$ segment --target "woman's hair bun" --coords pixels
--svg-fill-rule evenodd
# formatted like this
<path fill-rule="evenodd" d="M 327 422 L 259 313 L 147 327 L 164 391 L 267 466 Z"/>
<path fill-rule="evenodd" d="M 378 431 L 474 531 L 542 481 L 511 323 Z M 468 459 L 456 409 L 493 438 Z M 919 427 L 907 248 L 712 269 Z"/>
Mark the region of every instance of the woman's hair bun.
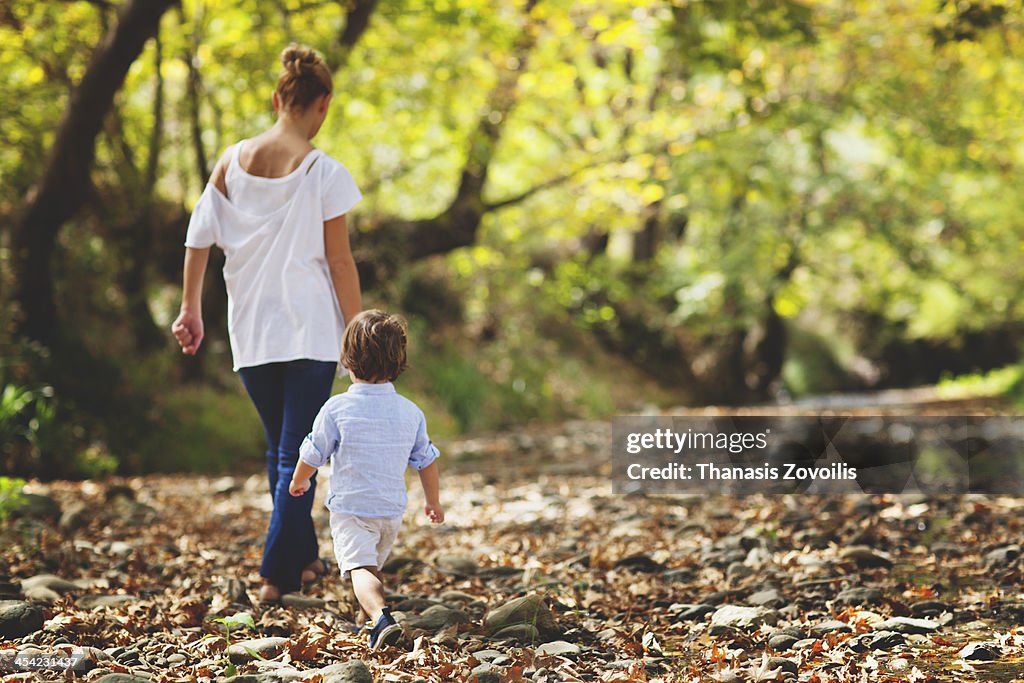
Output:
<path fill-rule="evenodd" d="M 283 67 L 291 74 L 296 77 L 311 73 L 318 63 L 322 61 L 318 54 L 312 48 L 294 43 L 292 43 L 282 51 L 281 60 Z"/>
<path fill-rule="evenodd" d="M 286 109 L 305 109 L 319 96 L 332 93 L 333 81 L 330 69 L 316 50 L 304 45 L 292 43 L 281 52 L 281 61 L 283 68 L 278 79 L 277 90 Z"/>

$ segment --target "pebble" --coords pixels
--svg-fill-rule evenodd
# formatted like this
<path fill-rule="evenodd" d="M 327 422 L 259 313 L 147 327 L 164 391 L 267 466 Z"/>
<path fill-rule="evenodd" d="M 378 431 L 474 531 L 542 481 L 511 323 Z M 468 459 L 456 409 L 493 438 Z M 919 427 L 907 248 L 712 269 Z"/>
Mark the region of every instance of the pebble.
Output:
<path fill-rule="evenodd" d="M 439 570 L 446 574 L 461 577 L 466 577 L 475 575 L 480 567 L 472 556 L 465 554 L 453 554 L 449 555 L 443 554 L 435 557 L 435 564 Z"/>
<path fill-rule="evenodd" d="M 863 587 L 852 587 L 842 590 L 836 597 L 834 602 L 838 605 L 872 605 L 877 604 L 883 601 L 883 595 L 881 591 L 875 588 Z"/>
<path fill-rule="evenodd" d="M 180 653 L 175 653 L 167 657 L 167 663 L 171 666 L 177 666 L 183 664 L 187 661 L 187 657 Z"/>
<path fill-rule="evenodd" d="M 988 552 L 984 557 L 984 564 L 987 569 L 1002 569 L 1015 560 L 1021 555 L 1021 546 L 1016 544 L 1011 544 Z"/>
<path fill-rule="evenodd" d="M 905 617 L 893 617 L 876 625 L 875 631 L 892 631 L 904 634 L 924 634 L 933 632 L 939 629 L 941 625 L 939 622 L 927 619 L 920 619 Z"/>
<path fill-rule="evenodd" d="M 847 547 L 840 551 L 839 558 L 842 560 L 854 561 L 858 566 L 866 568 L 875 567 L 891 568 L 893 565 L 892 559 L 888 554 L 864 545 L 854 545 Z"/>
<path fill-rule="evenodd" d="M 953 608 L 950 604 L 939 601 L 930 600 L 917 602 L 910 606 L 911 613 L 916 617 L 923 617 L 936 616 L 946 612 L 951 612 Z"/>
<path fill-rule="evenodd" d="M 540 645 L 536 650 L 536 654 L 541 655 L 549 655 L 569 656 L 581 654 L 582 650 L 578 645 L 561 640 L 556 640 Z"/>
<path fill-rule="evenodd" d="M 815 638 L 821 638 L 830 633 L 844 633 L 853 631 L 852 627 L 847 623 L 835 620 L 828 620 L 812 626 L 809 628 L 809 634 Z"/>
<path fill-rule="evenodd" d="M 769 670 L 778 669 L 784 672 L 788 672 L 794 674 L 798 674 L 798 668 L 797 663 L 790 659 L 779 657 L 770 657 L 767 663 L 767 667 Z"/>
<path fill-rule="evenodd" d="M 776 633 L 769 637 L 768 642 L 769 646 L 773 651 L 780 652 L 788 650 L 792 648 L 794 644 L 798 642 L 801 639 L 787 633 Z"/>
<path fill-rule="evenodd" d="M 870 633 L 863 634 L 847 642 L 855 652 L 863 652 L 871 650 L 889 650 L 893 648 L 906 643 L 906 639 L 903 634 L 891 631 L 878 631 Z"/>
<path fill-rule="evenodd" d="M 454 624 L 461 623 L 467 623 L 471 620 L 465 612 L 440 605 L 431 605 L 420 614 L 407 617 L 403 625 L 409 628 L 437 631 Z"/>
<path fill-rule="evenodd" d="M 778 619 L 777 613 L 772 610 L 756 607 L 732 605 L 724 605 L 716 610 L 711 617 L 711 625 L 743 629 L 752 627 L 763 623 L 774 624 Z"/>
<path fill-rule="evenodd" d="M 512 625 L 523 624 L 534 627 L 540 634 L 547 636 L 557 636 L 562 632 L 543 597 L 535 593 L 525 596 L 513 599 L 488 612 L 484 619 L 484 626 L 488 634 L 494 635 Z"/>
<path fill-rule="evenodd" d="M 275 657 L 281 653 L 288 642 L 288 638 L 280 637 L 269 637 L 242 641 L 232 645 L 227 649 L 227 654 L 231 662 L 238 664 L 248 662 L 254 658 L 250 650 L 264 658 L 269 659 Z"/>
<path fill-rule="evenodd" d="M 497 640 L 514 640 L 527 643 L 534 643 L 540 639 L 540 633 L 536 627 L 530 624 L 513 624 L 499 630 L 493 634 L 493 638 Z"/>
<path fill-rule="evenodd" d="M 42 608 L 29 602 L 10 600 L 1 600 L 0 605 L 0 637 L 11 639 L 20 638 L 41 629 L 44 621 Z"/>
<path fill-rule="evenodd" d="M 685 605 L 683 609 L 675 617 L 676 621 L 698 621 L 702 619 L 708 614 L 716 611 L 716 606 L 708 604 L 698 604 L 696 605 Z"/>
<path fill-rule="evenodd" d="M 960 650 L 958 654 L 961 659 L 971 661 L 993 661 L 999 658 L 1003 654 L 1001 648 L 997 643 L 985 642 L 979 643 L 971 643 Z"/>
<path fill-rule="evenodd" d="M 772 589 L 766 589 L 754 593 L 745 601 L 754 606 L 776 608 L 782 607 L 786 603 L 786 599 L 778 590 Z"/>
<path fill-rule="evenodd" d="M 325 600 L 316 597 L 308 596 L 296 593 L 288 593 L 281 597 L 282 606 L 299 609 L 323 609 L 326 604 Z"/>

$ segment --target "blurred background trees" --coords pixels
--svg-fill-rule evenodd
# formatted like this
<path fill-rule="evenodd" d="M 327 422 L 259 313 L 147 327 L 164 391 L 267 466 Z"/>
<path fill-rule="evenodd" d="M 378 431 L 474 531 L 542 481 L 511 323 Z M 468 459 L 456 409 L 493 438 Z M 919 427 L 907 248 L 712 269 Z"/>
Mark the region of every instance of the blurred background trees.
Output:
<path fill-rule="evenodd" d="M 6 470 L 51 476 L 139 470 L 232 467 L 259 454 L 261 429 L 229 367 L 223 285 L 212 265 L 204 305 L 209 335 L 198 358 L 181 358 L 166 331 L 179 303 L 182 242 L 190 210 L 223 148 L 272 124 L 270 100 L 280 50 L 293 39 L 319 48 L 337 72 L 334 105 L 316 144 L 348 165 L 367 196 L 350 220 L 368 303 L 406 313 L 416 342 L 403 388 L 425 404 L 441 436 L 541 419 L 605 415 L 657 405 L 760 402 L 811 393 L 916 385 L 999 368 L 998 390 L 1019 391 L 1024 200 L 1018 190 L 1024 139 L 1023 15 L 1018 0 L 714 0 L 502 1 L 457 0 L 77 1 L 42 3 L 13 0 L 1 5 L 0 186 L 0 457 Z"/>

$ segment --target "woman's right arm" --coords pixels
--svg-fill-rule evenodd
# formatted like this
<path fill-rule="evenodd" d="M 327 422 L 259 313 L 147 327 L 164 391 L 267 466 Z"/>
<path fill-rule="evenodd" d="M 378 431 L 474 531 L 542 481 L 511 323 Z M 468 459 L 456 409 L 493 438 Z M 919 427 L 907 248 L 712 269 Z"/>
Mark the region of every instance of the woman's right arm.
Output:
<path fill-rule="evenodd" d="M 195 355 L 203 339 L 204 329 L 202 318 L 202 296 L 203 282 L 210 251 L 209 247 L 201 249 L 187 247 L 184 262 L 183 287 L 182 301 L 179 316 L 172 325 L 172 332 L 185 354 Z"/>
<path fill-rule="evenodd" d="M 209 257 L 210 247 L 200 248 L 186 247 L 183 271 L 183 293 L 179 316 L 172 325 L 172 332 L 181 347 L 183 353 L 190 355 L 196 354 L 204 336 L 204 327 L 202 319 L 202 293 L 204 277 Z M 226 178 L 226 171 L 230 153 L 226 150 L 214 167 L 209 181 L 227 197 Z"/>

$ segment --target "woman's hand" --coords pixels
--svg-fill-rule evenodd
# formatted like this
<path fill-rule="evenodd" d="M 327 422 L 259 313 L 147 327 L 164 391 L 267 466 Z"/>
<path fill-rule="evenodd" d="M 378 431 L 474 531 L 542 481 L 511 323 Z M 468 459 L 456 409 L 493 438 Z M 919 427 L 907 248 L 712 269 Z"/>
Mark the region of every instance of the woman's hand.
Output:
<path fill-rule="evenodd" d="M 183 353 L 189 355 L 195 355 L 204 337 L 204 328 L 201 313 L 183 309 L 172 325 L 171 329 L 174 336 L 181 347 Z"/>

